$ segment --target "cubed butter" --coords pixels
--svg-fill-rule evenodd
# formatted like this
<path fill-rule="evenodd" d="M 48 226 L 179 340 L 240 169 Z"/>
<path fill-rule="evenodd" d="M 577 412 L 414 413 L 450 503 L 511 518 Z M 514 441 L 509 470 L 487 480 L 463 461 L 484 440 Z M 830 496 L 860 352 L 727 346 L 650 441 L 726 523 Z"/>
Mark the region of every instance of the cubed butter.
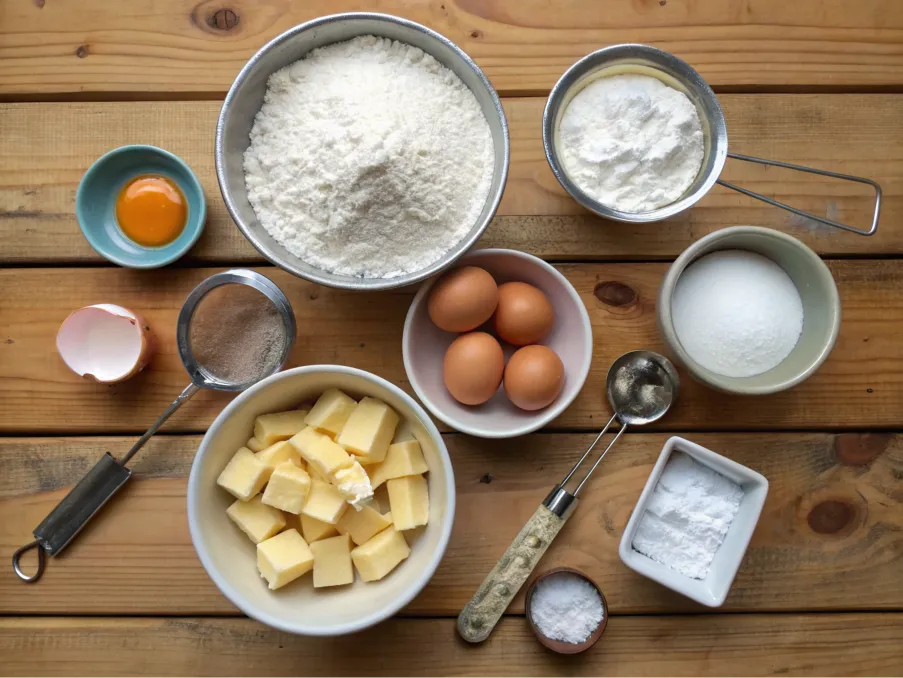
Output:
<path fill-rule="evenodd" d="M 351 552 L 351 558 L 363 581 L 367 582 L 382 579 L 400 563 L 410 555 L 410 549 L 401 533 L 390 527 L 377 534 L 365 543 L 354 548 Z"/>
<path fill-rule="evenodd" d="M 246 502 L 237 499 L 226 511 L 229 518 L 256 544 L 266 540 L 278 533 L 286 524 L 286 520 L 281 511 L 267 505 L 263 504 L 260 496 L 256 496 Z"/>
<path fill-rule="evenodd" d="M 357 405 L 339 434 L 336 440 L 342 447 L 358 456 L 360 463 L 373 464 L 383 461 L 399 421 L 399 415 L 383 402 L 366 396 Z"/>
<path fill-rule="evenodd" d="M 248 441 L 245 446 L 253 452 L 257 453 L 265 449 L 267 446 L 265 445 L 256 438 L 252 436 Z"/>
<path fill-rule="evenodd" d="M 350 467 L 337 470 L 332 477 L 333 482 L 344 498 L 358 511 L 373 498 L 373 490 L 368 475 L 359 462 L 354 461 Z"/>
<path fill-rule="evenodd" d="M 370 506 L 363 506 L 361 511 L 347 510 L 335 526 L 341 534 L 347 534 L 356 545 L 363 544 L 376 534 L 392 525 L 391 515 L 384 516 Z"/>
<path fill-rule="evenodd" d="M 287 441 L 281 441 L 267 447 L 256 454 L 257 458 L 273 469 L 285 461 L 289 461 L 299 468 L 301 465 L 301 459 L 300 454 L 296 448 Z"/>
<path fill-rule="evenodd" d="M 416 439 L 393 444 L 389 446 L 386 456 L 383 462 L 371 468 L 369 473 L 372 485 L 375 489 L 390 479 L 413 475 L 418 475 L 428 472 L 428 467 L 424 459 L 420 444 Z"/>
<path fill-rule="evenodd" d="M 334 525 L 338 522 L 344 512 L 348 507 L 344 497 L 339 493 L 338 489 L 329 483 L 315 479 L 311 479 L 311 487 L 307 499 L 301 509 L 301 513 L 321 521 Z"/>
<path fill-rule="evenodd" d="M 304 421 L 307 414 L 306 410 L 291 410 L 283 412 L 261 415 L 256 418 L 254 426 L 254 438 L 268 446 L 280 441 L 287 440 L 306 427 Z"/>
<path fill-rule="evenodd" d="M 306 436 L 303 432 L 291 440 L 304 436 L 298 443 L 293 443 L 309 466 L 316 469 L 323 477 L 331 478 L 339 469 L 351 467 L 354 460 L 343 448 L 326 435 L 315 432 Z"/>
<path fill-rule="evenodd" d="M 358 403 L 338 389 L 332 388 L 323 393 L 305 418 L 307 424 L 328 433 L 334 438 L 342 429 L 351 413 Z"/>
<path fill-rule="evenodd" d="M 258 459 L 248 448 L 242 447 L 234 455 L 220 474 L 217 480 L 218 485 L 229 492 L 242 501 L 248 501 L 261 490 L 268 480 L 273 469 Z"/>
<path fill-rule="evenodd" d="M 303 537 L 310 544 L 318 541 L 338 534 L 337 526 L 322 521 L 302 513 L 298 517 Z M 346 510 L 343 514 L 352 513 Z"/>
<path fill-rule="evenodd" d="M 353 583 L 354 577 L 350 553 L 351 549 L 350 538 L 346 535 L 341 535 L 309 544 L 314 557 L 313 578 L 313 584 L 315 588 L 345 585 Z"/>
<path fill-rule="evenodd" d="M 326 434 L 318 430 L 312 426 L 307 426 L 290 439 L 288 442 L 297 449 L 303 457 L 310 449 L 315 441 L 320 438 L 329 438 Z"/>
<path fill-rule="evenodd" d="M 299 514 L 311 489 L 311 479 L 307 472 L 301 469 L 290 461 L 285 461 L 276 467 L 271 476 L 262 497 L 263 504 L 294 514 Z"/>
<path fill-rule="evenodd" d="M 391 479 L 387 482 L 387 486 L 393 522 L 396 530 L 407 530 L 427 524 L 429 516 L 429 501 L 427 480 L 421 475 Z"/>
<path fill-rule="evenodd" d="M 260 573 L 267 581 L 271 590 L 277 589 L 293 581 L 311 570 L 314 565 L 314 559 L 312 551 L 301 535 L 294 529 L 289 529 L 257 545 L 257 565 Z"/>

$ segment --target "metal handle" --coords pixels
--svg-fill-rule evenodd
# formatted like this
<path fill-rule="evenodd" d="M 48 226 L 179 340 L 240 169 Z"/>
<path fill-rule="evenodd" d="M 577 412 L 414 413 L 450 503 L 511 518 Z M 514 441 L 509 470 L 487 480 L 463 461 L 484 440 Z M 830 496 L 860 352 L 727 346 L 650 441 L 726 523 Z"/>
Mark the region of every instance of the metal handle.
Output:
<path fill-rule="evenodd" d="M 119 461 L 121 465 L 125 466 L 131 459 L 177 410 L 196 393 L 200 390 L 200 387 L 191 382 L 150 427 L 138 440 L 132 447 Z"/>
<path fill-rule="evenodd" d="M 879 184 L 871 179 L 849 175 L 783 162 L 759 158 L 740 154 L 728 153 L 728 157 L 747 162 L 777 167 L 869 185 L 874 189 L 876 194 L 874 212 L 870 228 L 866 230 L 861 229 L 804 211 L 755 192 L 719 179 L 716 183 L 725 187 L 795 214 L 815 221 L 851 232 L 868 236 L 873 235 L 877 230 L 882 198 L 882 190 Z"/>
<path fill-rule="evenodd" d="M 544 505 L 540 505 L 459 615 L 457 623 L 458 632 L 464 640 L 473 643 L 481 642 L 488 637 L 549 546 L 566 522 L 567 518 L 561 518 Z"/>
<path fill-rule="evenodd" d="M 45 566 L 46 555 L 38 540 L 35 540 L 21 547 L 15 551 L 12 557 L 12 562 L 14 571 L 19 578 L 26 582 L 31 583 L 35 582 L 42 576 Z M 22 554 L 36 548 L 37 552 L 38 562 L 36 570 L 32 575 L 27 575 L 21 568 L 20 562 Z"/>

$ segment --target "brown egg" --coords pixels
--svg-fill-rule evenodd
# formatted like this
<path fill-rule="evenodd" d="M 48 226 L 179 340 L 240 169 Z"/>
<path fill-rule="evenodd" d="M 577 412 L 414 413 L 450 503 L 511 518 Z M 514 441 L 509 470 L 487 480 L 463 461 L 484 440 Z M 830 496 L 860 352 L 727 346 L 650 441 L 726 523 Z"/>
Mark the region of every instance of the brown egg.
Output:
<path fill-rule="evenodd" d="M 504 386 L 506 393 L 513 404 L 524 410 L 532 411 L 541 409 L 552 403 L 559 395 L 564 383 L 564 367 L 558 355 L 547 347 L 540 345 L 531 345 L 519 349 L 510 358 L 504 373 Z"/>
<path fill-rule="evenodd" d="M 499 342 L 489 334 L 481 332 L 473 332 L 459 337 L 449 346 L 444 359 L 444 382 L 451 395 L 458 401 L 466 405 L 476 405 L 484 403 L 494 395 L 501 383 L 504 367 L 504 355 Z"/>
<path fill-rule="evenodd" d="M 430 319 L 438 328 L 451 332 L 469 332 L 489 320 L 496 308 L 499 296 L 498 287 L 492 276 L 486 270 L 476 267 L 468 266 L 453 270 L 438 281 L 431 290 L 428 302 L 428 311 Z"/>
<path fill-rule="evenodd" d="M 520 282 L 509 282 L 498 287 L 498 303 L 495 314 L 495 329 L 499 336 L 505 341 L 516 346 L 523 346 L 539 342 L 551 331 L 555 317 L 554 309 L 545 294 L 534 286 Z"/>

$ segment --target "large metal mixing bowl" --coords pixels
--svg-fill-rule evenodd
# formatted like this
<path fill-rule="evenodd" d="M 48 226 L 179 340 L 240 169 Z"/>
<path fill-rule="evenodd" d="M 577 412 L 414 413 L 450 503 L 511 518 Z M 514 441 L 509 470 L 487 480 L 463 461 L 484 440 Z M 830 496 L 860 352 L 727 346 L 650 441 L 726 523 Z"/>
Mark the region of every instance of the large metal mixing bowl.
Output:
<path fill-rule="evenodd" d="M 498 95 L 480 68 L 458 47 L 442 35 L 416 23 L 390 15 L 374 13 L 345 13 L 323 17 L 297 26 L 278 36 L 258 51 L 241 70 L 227 94 L 217 124 L 215 144 L 215 161 L 218 180 L 227 209 L 242 232 L 259 252 L 274 264 L 295 275 L 326 286 L 355 290 L 378 290 L 402 287 L 422 280 L 448 267 L 476 243 L 495 214 L 506 182 L 510 153 L 507 123 Z M 243 155 L 249 144 L 249 133 L 255 116 L 261 107 L 270 74 L 300 59 L 312 49 L 367 34 L 397 40 L 418 47 L 452 70 L 474 94 L 489 124 L 494 144 L 494 166 L 491 187 L 481 213 L 466 236 L 439 260 L 423 269 L 407 275 L 391 278 L 362 278 L 330 273 L 312 266 L 289 252 L 263 228 L 248 200 L 243 169 Z"/>

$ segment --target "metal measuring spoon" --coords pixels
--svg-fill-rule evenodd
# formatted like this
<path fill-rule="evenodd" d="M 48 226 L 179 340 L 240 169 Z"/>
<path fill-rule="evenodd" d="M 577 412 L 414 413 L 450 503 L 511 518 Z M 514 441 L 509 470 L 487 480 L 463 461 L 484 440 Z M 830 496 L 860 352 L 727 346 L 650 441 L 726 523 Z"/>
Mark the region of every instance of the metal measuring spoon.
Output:
<path fill-rule="evenodd" d="M 629 426 L 637 426 L 654 422 L 666 414 L 677 395 L 679 384 L 677 371 L 668 359 L 654 352 L 642 350 L 627 353 L 618 358 L 609 369 L 606 384 L 607 397 L 615 413 L 564 479 L 555 486 L 514 540 L 459 615 L 457 625 L 458 632 L 467 642 L 481 642 L 488 637 L 509 605 L 576 507 L 580 492 L 601 461 Z M 616 419 L 622 424 L 611 441 L 571 494 L 565 487 Z"/>
<path fill-rule="evenodd" d="M 17 549 L 12 558 L 14 571 L 25 582 L 36 582 L 45 570 L 45 554 L 55 556 L 64 550 L 77 534 L 124 485 L 130 479 L 132 472 L 125 466 L 182 404 L 203 388 L 221 391 L 237 392 L 278 371 L 283 366 L 293 344 L 296 332 L 295 318 L 290 303 L 281 290 L 269 279 L 253 271 L 241 269 L 235 269 L 216 274 L 203 281 L 188 296 L 180 312 L 177 325 L 177 342 L 180 357 L 192 381 L 121 459 L 116 460 L 108 451 L 99 461 L 73 488 L 33 532 L 34 541 Z M 283 322 L 283 346 L 278 360 L 266 365 L 259 375 L 242 382 L 231 382 L 214 373 L 196 360 L 191 344 L 189 331 L 194 314 L 202 300 L 214 289 L 229 284 L 245 285 L 263 294 L 274 306 Z M 38 549 L 38 567 L 30 576 L 22 570 L 20 564 L 21 555 L 32 549 Z M 224 327 L 223 332 L 229 332 L 232 328 Z"/>

